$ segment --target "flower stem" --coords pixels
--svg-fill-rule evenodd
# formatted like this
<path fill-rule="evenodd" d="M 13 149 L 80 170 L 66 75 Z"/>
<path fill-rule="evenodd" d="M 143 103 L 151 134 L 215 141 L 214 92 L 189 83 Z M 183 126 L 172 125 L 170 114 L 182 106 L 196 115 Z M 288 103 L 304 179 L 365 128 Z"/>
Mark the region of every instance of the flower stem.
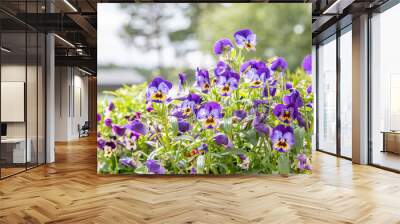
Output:
<path fill-rule="evenodd" d="M 170 147 L 170 142 L 168 126 L 168 110 L 167 105 L 163 104 L 162 105 L 161 109 L 162 111 L 162 120 L 163 126 L 165 133 L 165 145 L 167 150 L 169 151 Z"/>

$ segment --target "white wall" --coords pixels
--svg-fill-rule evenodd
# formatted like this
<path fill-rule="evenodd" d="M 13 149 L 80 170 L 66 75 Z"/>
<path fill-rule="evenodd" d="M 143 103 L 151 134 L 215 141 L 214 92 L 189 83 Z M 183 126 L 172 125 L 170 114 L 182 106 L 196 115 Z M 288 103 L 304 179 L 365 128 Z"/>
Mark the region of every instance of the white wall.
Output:
<path fill-rule="evenodd" d="M 56 121 L 55 124 L 56 128 L 55 139 L 57 141 L 67 141 L 79 138 L 78 125 L 83 125 L 85 121 L 88 121 L 88 78 L 81 72 L 78 69 L 70 67 L 56 67 L 56 75 L 55 108 L 55 117 Z"/>

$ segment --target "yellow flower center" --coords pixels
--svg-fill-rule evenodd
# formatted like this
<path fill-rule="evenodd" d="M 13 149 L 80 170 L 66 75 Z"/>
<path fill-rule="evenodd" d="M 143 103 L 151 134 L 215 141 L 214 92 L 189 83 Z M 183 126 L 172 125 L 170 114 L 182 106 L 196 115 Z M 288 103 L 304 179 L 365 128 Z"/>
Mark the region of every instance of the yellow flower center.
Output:
<path fill-rule="evenodd" d="M 166 95 L 164 95 L 159 89 L 158 91 L 152 94 L 151 98 L 152 100 L 165 101 Z"/>
<path fill-rule="evenodd" d="M 104 157 L 109 158 L 112 156 L 112 150 L 110 149 L 105 149 L 104 152 Z"/>
<path fill-rule="evenodd" d="M 250 42 L 246 42 L 246 44 L 245 45 L 247 49 L 251 49 L 252 47 L 252 46 Z"/>
<path fill-rule="evenodd" d="M 286 140 L 282 138 L 277 142 L 275 144 L 275 148 L 283 148 L 281 149 L 287 150 L 289 146 L 286 142 Z"/>
<path fill-rule="evenodd" d="M 286 121 L 291 121 L 292 119 L 290 115 L 290 112 L 289 111 L 285 111 L 281 116 L 281 119 L 284 121 L 288 120 Z"/>
<path fill-rule="evenodd" d="M 207 83 L 204 83 L 203 88 L 203 90 L 208 90 L 210 87 L 211 86 Z"/>
<path fill-rule="evenodd" d="M 223 92 L 221 93 L 229 93 L 230 91 L 230 86 L 228 83 L 223 86 L 221 91 Z"/>
<path fill-rule="evenodd" d="M 261 83 L 261 80 L 255 80 L 257 81 L 253 81 L 252 85 L 256 87 L 261 85 L 262 81 Z"/>
<path fill-rule="evenodd" d="M 204 126 L 208 128 L 208 127 L 212 126 L 210 127 L 215 127 L 216 125 L 216 121 L 213 116 L 208 116 L 206 120 L 204 122 Z"/>
<path fill-rule="evenodd" d="M 192 111 L 190 107 L 188 107 L 184 109 L 183 114 L 186 115 L 190 115 Z"/>

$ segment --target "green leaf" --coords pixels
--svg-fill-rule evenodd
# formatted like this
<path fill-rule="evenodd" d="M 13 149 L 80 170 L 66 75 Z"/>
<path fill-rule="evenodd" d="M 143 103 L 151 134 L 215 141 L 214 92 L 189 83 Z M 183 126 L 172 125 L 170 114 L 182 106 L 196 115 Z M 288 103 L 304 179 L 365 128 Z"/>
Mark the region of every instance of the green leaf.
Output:
<path fill-rule="evenodd" d="M 146 174 L 147 172 L 147 168 L 144 166 L 140 166 L 142 167 L 139 167 L 135 169 L 135 173 L 142 174 Z"/>
<path fill-rule="evenodd" d="M 195 140 L 192 136 L 186 135 L 180 135 L 182 136 L 178 136 L 174 139 L 178 141 L 180 140 L 194 142 Z"/>
<path fill-rule="evenodd" d="M 290 170 L 290 166 L 289 159 L 285 153 L 281 153 L 278 159 L 278 168 L 279 174 L 281 174 L 285 175 L 289 174 Z"/>
<path fill-rule="evenodd" d="M 298 152 L 303 148 L 304 140 L 304 136 L 305 132 L 304 128 L 295 128 L 294 132 L 295 136 L 295 143 L 294 147 L 297 151 Z"/>
<path fill-rule="evenodd" d="M 257 145 L 258 140 L 257 133 L 254 129 L 250 129 L 252 130 L 247 131 L 246 136 L 246 140 L 248 140 L 253 146 Z"/>

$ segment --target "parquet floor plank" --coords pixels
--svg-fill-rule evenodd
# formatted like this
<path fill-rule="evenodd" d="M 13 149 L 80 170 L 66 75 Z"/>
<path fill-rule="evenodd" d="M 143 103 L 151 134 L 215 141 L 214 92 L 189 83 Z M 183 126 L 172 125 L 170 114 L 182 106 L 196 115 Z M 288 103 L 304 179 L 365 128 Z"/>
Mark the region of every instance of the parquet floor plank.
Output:
<path fill-rule="evenodd" d="M 0 181 L 0 223 L 119 223 L 222 223 L 379 223 L 400 223 L 400 175 L 368 166 L 355 165 L 348 161 L 317 152 L 313 156 L 313 175 L 300 175 L 287 177 L 275 176 L 232 176 L 216 177 L 194 176 L 179 177 L 175 176 L 167 177 L 160 176 L 154 177 L 120 175 L 122 176 L 96 175 L 96 138 L 91 137 L 68 143 L 56 144 L 56 163 L 42 166 Z"/>

